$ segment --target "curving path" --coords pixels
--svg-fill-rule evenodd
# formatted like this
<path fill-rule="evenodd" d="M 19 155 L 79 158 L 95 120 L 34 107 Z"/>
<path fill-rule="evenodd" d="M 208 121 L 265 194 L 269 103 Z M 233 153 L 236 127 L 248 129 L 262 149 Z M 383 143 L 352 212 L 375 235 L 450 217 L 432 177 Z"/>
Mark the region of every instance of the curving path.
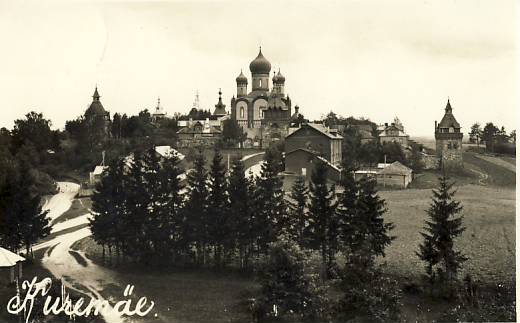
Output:
<path fill-rule="evenodd" d="M 64 234 L 59 234 L 50 240 L 33 247 L 33 250 L 48 248 L 44 254 L 42 261 L 42 265 L 48 269 L 56 278 L 61 279 L 64 285 L 69 289 L 78 291 L 100 301 L 105 300 L 101 294 L 105 285 L 110 284 L 120 285 L 115 282 L 115 274 L 112 270 L 96 265 L 81 252 L 75 251 L 71 248 L 74 243 L 82 239 L 91 235 L 90 227 L 83 227 L 75 231 Z M 44 209 L 49 210 L 48 217 L 53 221 L 69 209 L 75 196 L 79 189 L 79 185 L 67 182 L 58 182 L 60 192 L 55 195 L 44 205 Z M 83 224 L 88 223 L 89 213 L 81 216 L 61 222 L 53 226 L 53 232 L 57 232 Z M 113 311 L 111 305 L 100 313 L 107 323 L 117 323 L 126 322 L 123 318 Z"/>

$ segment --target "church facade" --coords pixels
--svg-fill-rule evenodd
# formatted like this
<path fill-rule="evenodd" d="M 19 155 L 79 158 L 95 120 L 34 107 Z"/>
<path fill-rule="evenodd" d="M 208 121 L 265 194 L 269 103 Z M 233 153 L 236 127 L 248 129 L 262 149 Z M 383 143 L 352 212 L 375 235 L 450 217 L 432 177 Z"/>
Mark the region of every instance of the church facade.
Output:
<path fill-rule="evenodd" d="M 273 72 L 272 83 L 272 88 L 270 83 L 271 63 L 262 55 L 261 47 L 258 56 L 250 63 L 249 67 L 251 74 L 251 91 L 248 90 L 249 81 L 242 71 L 236 79 L 237 87 L 237 94 L 231 100 L 231 118 L 236 121 L 244 130 L 248 138 L 257 146 L 267 146 L 271 143 L 281 139 L 287 135 L 290 122 L 292 116 L 291 111 L 292 108 L 289 96 L 285 94 L 285 78 L 280 71 Z"/>

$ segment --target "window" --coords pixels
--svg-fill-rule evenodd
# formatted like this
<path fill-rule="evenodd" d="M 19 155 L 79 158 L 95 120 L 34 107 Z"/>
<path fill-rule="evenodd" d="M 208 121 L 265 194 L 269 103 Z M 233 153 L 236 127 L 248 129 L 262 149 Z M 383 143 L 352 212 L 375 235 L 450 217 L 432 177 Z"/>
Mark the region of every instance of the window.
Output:
<path fill-rule="evenodd" d="M 240 118 L 244 118 L 244 107 L 240 107 Z"/>
<path fill-rule="evenodd" d="M 259 87 L 262 87 L 262 81 L 263 80 L 259 79 Z"/>
<path fill-rule="evenodd" d="M 448 142 L 447 147 L 448 149 L 452 149 L 452 145 L 451 142 Z"/>
<path fill-rule="evenodd" d="M 302 176 L 306 176 L 307 172 L 306 173 L 306 168 L 302 168 L 301 171 Z"/>
<path fill-rule="evenodd" d="M 452 127 L 450 127 L 449 130 L 450 133 L 453 133 L 454 132 L 454 128 Z"/>

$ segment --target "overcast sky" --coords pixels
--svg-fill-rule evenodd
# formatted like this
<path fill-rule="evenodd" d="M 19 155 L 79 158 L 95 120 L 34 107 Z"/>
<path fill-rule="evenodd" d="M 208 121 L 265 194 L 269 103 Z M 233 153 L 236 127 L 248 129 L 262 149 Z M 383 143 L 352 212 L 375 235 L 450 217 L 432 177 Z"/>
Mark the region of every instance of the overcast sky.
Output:
<path fill-rule="evenodd" d="M 188 112 L 198 89 L 202 108 L 214 110 L 220 87 L 229 110 L 231 96 L 236 93 L 235 79 L 241 69 L 250 78 L 249 62 L 256 57 L 260 45 L 265 56 L 277 71 L 279 67 L 286 78 L 286 92 L 307 118 L 315 119 L 331 110 L 343 116 L 367 117 L 378 123 L 390 122 L 397 115 L 411 136 L 432 136 L 435 121 L 442 118 L 448 95 L 452 104 L 454 113 L 466 134 L 474 121 L 492 121 L 510 130 L 516 127 L 517 109 L 519 105 L 517 15 L 517 1 L 438 1 L 360 1 L 283 2 L 266 1 L 250 2 L 87 2 L 36 2 L 0 0 L 0 86 L 2 97 L 0 112 L 0 127 L 12 128 L 14 120 L 34 109 L 52 120 L 54 128 L 63 128 L 65 121 L 81 115 L 90 103 L 94 88 L 97 83 L 104 107 L 112 113 L 119 112 L 134 114 L 145 108 L 152 109 L 159 95 L 167 113 Z"/>

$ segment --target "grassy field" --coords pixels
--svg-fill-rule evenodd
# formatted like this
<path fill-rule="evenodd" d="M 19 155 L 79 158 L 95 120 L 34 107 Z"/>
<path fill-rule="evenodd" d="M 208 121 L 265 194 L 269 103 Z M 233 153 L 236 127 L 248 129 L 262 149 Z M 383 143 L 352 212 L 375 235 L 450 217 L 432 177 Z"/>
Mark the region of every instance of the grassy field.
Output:
<path fill-rule="evenodd" d="M 498 286 L 515 286 L 515 173 L 468 153 L 464 153 L 465 169 L 452 177 L 457 183 L 456 199 L 461 201 L 464 208 L 463 213 L 466 230 L 455 244 L 469 259 L 465 264 L 461 277 L 468 273 L 489 291 Z M 189 270 L 170 269 L 159 272 L 140 267 L 123 266 L 114 269 L 118 272 L 117 280 L 120 284 L 133 283 L 138 297 L 145 295 L 156 303 L 157 322 L 248 322 L 250 318 L 243 300 L 258 287 L 251 277 L 245 277 L 235 273 L 214 273 L 202 270 Z M 381 261 L 387 263 L 386 272 L 397 278 L 402 286 L 411 283 L 418 283 L 425 269 L 415 254 L 421 241 L 420 233 L 427 215 L 425 211 L 429 206 L 432 188 L 437 186 L 438 171 L 427 171 L 415 180 L 410 189 L 381 191 L 380 195 L 387 201 L 388 212 L 384 218 L 396 225 L 392 234 L 397 237 Z M 453 305 L 444 301 L 432 300 L 424 295 L 405 294 L 403 300 L 403 321 L 410 322 L 438 321 L 439 315 Z M 77 242 L 74 247 L 85 251 L 90 258 L 99 263 L 101 251 L 90 237 Z M 120 288 L 108 285 L 106 289 L 107 296 L 121 294 Z"/>
<path fill-rule="evenodd" d="M 457 242 L 457 246 L 470 258 L 464 267 L 464 272 L 471 274 L 480 281 L 493 284 L 514 282 L 515 272 L 515 190 L 510 190 L 472 185 L 466 185 L 457 188 L 456 198 L 462 202 L 463 206 L 464 224 L 467 229 Z M 387 250 L 387 256 L 385 260 L 388 264 L 388 270 L 395 275 L 412 279 L 417 279 L 423 271 L 423 265 L 415 254 L 421 239 L 420 233 L 427 216 L 425 210 L 429 207 L 431 190 L 427 189 L 412 189 L 408 190 L 380 192 L 381 196 L 386 199 L 388 210 L 386 220 L 394 223 L 396 227 L 393 233 L 397 238 Z"/>

